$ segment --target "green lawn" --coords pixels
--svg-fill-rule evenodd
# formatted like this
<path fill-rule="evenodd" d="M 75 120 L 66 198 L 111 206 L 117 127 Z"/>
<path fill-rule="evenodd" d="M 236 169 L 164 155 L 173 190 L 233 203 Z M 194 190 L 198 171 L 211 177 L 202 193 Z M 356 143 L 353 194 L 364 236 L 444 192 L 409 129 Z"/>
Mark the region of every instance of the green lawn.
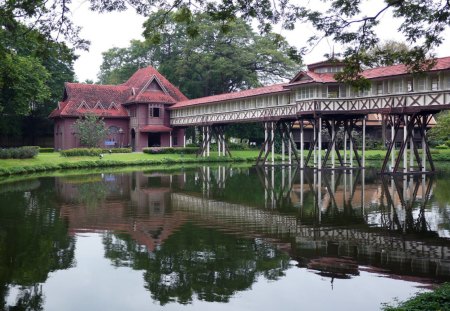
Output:
<path fill-rule="evenodd" d="M 104 154 L 102 159 L 97 156 L 88 156 L 64 157 L 57 153 L 42 153 L 31 159 L 0 159 L 0 175 L 4 175 L 21 174 L 39 172 L 62 169 L 81 169 L 118 166 L 137 165 L 162 165 L 213 162 L 254 162 L 259 153 L 256 149 L 246 151 L 236 151 L 232 152 L 232 158 L 224 157 L 218 157 L 216 152 L 212 152 L 208 158 L 197 157 L 191 154 L 184 155 L 176 154 L 156 154 L 134 153 L 122 153 Z"/>
<path fill-rule="evenodd" d="M 217 157 L 217 152 L 211 152 L 211 156 L 207 159 L 199 158 L 191 154 L 182 155 L 178 154 L 150 154 L 140 153 L 104 154 L 104 158 L 83 156 L 73 157 L 63 157 L 57 152 L 53 153 L 41 153 L 37 157 L 30 159 L 0 159 L 0 175 L 6 175 L 50 170 L 80 168 L 115 166 L 138 165 L 178 164 L 190 162 L 190 163 L 203 162 L 221 162 L 227 159 Z M 254 162 L 259 153 L 259 150 L 250 150 L 246 151 L 232 151 L 232 157 L 231 161 L 241 161 Z M 366 152 L 366 159 L 376 164 L 383 160 L 386 151 L 382 150 L 370 150 Z M 433 150 L 433 159 L 437 161 L 450 161 L 450 149 Z M 281 155 L 276 155 L 277 160 L 281 158 Z M 304 151 L 306 156 L 307 150 Z"/>

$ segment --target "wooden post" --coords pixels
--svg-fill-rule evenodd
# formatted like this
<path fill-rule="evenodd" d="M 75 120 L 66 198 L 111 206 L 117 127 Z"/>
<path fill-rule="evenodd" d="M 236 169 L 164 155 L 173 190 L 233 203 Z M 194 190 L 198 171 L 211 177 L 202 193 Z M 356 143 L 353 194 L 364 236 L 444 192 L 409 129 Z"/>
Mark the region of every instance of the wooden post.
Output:
<path fill-rule="evenodd" d="M 393 115 L 392 119 L 391 128 L 391 141 L 392 145 L 391 158 L 391 171 L 393 171 L 395 163 L 395 135 L 394 118 L 395 118 Z"/>
<path fill-rule="evenodd" d="M 264 127 L 265 143 L 266 141 L 267 143 L 268 137 L 268 122 L 264 122 Z M 265 154 L 267 154 L 268 150 L 268 144 L 266 143 L 265 148 Z"/>
<path fill-rule="evenodd" d="M 207 139 L 207 157 L 211 156 L 210 155 L 210 134 L 211 136 L 210 130 L 210 126 L 208 126 L 206 127 Z"/>
<path fill-rule="evenodd" d="M 332 151 L 331 157 L 332 167 L 334 170 L 335 166 L 335 135 L 336 135 L 335 131 L 335 127 L 336 123 L 335 120 L 332 120 L 332 133 L 331 138 L 332 144 L 331 153 Z"/>
<path fill-rule="evenodd" d="M 344 165 L 347 165 L 348 161 L 347 163 L 347 134 L 348 136 L 347 129 L 347 121 L 345 121 L 344 124 L 344 144 L 343 142 L 344 150 Z"/>
<path fill-rule="evenodd" d="M 221 135 L 222 139 L 222 155 L 225 156 L 226 156 L 226 143 L 225 134 L 223 131 Z M 231 158 L 231 155 L 230 156 Z"/>
<path fill-rule="evenodd" d="M 366 117 L 363 118 L 363 119 L 362 138 L 362 167 L 365 168 L 365 158 L 366 140 Z"/>
<path fill-rule="evenodd" d="M 411 130 L 411 134 L 412 132 L 410 139 L 409 145 L 410 149 L 410 165 L 409 170 L 411 171 L 413 170 L 414 162 L 413 155 L 414 157 L 414 140 L 413 142 L 414 134 L 414 123 L 410 125 L 412 126 Z M 420 164 L 418 163 L 417 163 L 418 165 Z"/>
<path fill-rule="evenodd" d="M 350 163 L 350 167 L 353 168 L 353 142 L 352 135 L 354 135 L 350 132 L 351 134 L 349 136 L 349 155 Z"/>
<path fill-rule="evenodd" d="M 426 170 L 426 150 L 425 146 L 426 142 L 425 140 L 426 136 L 426 129 L 427 117 L 423 115 L 423 119 L 422 126 L 423 129 L 422 134 L 423 132 L 421 144 L 422 150 L 422 171 L 425 172 Z"/>
<path fill-rule="evenodd" d="M 291 140 L 293 140 L 292 133 L 292 128 L 289 128 L 289 134 L 288 132 L 289 137 L 288 146 L 288 159 L 290 166 L 292 163 L 292 144 Z"/>
<path fill-rule="evenodd" d="M 320 170 L 322 167 L 321 159 L 322 141 L 322 130 L 321 132 L 322 119 L 323 118 L 319 117 L 319 125 L 317 130 L 319 131 L 319 135 L 318 150 L 318 169 Z"/>
<path fill-rule="evenodd" d="M 405 173 L 407 170 L 407 157 L 408 159 L 407 150 L 407 132 L 408 116 L 406 115 L 404 115 L 404 119 L 403 134 L 403 143 L 405 144 L 404 148 L 403 161 L 403 166 Z"/>
<path fill-rule="evenodd" d="M 282 163 L 286 162 L 285 161 L 285 134 L 286 136 L 285 132 L 285 128 L 283 126 L 282 128 L 282 152 L 281 150 L 282 154 Z"/>
<path fill-rule="evenodd" d="M 300 122 L 300 157 L 301 161 L 300 166 L 302 168 L 304 168 L 304 123 L 302 119 Z"/>
<path fill-rule="evenodd" d="M 271 142 L 272 140 L 271 149 L 271 161 L 273 165 L 274 163 L 274 154 L 275 150 L 274 145 L 275 145 L 274 138 L 274 122 L 271 122 Z"/>
<path fill-rule="evenodd" d="M 217 142 L 217 143 L 218 157 L 222 156 L 221 155 L 221 134 L 219 129 L 216 136 Z"/>

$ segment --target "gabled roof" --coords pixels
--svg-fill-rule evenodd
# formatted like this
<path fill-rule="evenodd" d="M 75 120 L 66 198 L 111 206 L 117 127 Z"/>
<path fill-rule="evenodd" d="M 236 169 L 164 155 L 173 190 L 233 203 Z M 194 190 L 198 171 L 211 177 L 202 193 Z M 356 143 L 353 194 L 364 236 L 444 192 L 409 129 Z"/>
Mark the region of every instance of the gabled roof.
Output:
<path fill-rule="evenodd" d="M 140 69 L 131 76 L 123 85 L 130 87 L 134 87 L 136 90 L 136 95 L 146 92 L 150 92 L 152 91 L 146 91 L 145 87 L 149 85 L 151 81 L 156 80 L 167 93 L 167 95 L 173 98 L 175 102 L 187 100 L 187 97 L 183 94 L 153 67 L 150 66 L 145 68 Z"/>
<path fill-rule="evenodd" d="M 289 92 L 289 90 L 285 89 L 286 84 L 278 84 L 274 85 L 268 86 L 252 89 L 242 91 L 211 96 L 205 97 L 189 100 L 181 101 L 170 107 L 170 109 L 174 109 L 203 104 L 216 103 L 233 100 L 242 99 L 264 95 L 272 93 Z"/>
<path fill-rule="evenodd" d="M 59 103 L 57 108 L 50 114 L 50 118 L 56 117 L 67 116 L 77 117 L 89 112 L 105 117 L 128 117 L 128 113 L 124 106 L 125 104 L 136 103 L 160 103 L 172 105 L 178 101 L 184 101 L 188 99 L 173 85 L 156 70 L 150 66 L 139 70 L 131 76 L 129 80 L 120 85 L 105 85 L 70 83 L 66 83 L 64 93 L 63 101 Z"/>

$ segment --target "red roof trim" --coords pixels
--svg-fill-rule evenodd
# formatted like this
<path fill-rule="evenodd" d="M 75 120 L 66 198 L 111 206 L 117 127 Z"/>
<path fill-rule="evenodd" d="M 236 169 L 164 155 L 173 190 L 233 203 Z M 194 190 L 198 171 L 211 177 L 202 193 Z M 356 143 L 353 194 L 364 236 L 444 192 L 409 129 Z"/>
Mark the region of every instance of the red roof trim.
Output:
<path fill-rule="evenodd" d="M 169 127 L 162 125 L 144 125 L 146 126 L 139 127 L 139 131 L 142 132 L 148 132 L 152 133 L 159 132 L 171 132 L 173 129 Z"/>

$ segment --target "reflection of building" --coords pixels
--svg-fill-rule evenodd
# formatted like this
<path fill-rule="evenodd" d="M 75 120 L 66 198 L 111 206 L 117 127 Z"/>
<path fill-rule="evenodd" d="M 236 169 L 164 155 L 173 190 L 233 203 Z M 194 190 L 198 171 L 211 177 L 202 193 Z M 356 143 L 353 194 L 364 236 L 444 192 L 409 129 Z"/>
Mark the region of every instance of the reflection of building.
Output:
<path fill-rule="evenodd" d="M 179 212 L 169 213 L 168 208 L 170 204 L 170 185 L 173 177 L 159 174 L 147 174 L 140 172 L 135 172 L 131 174 L 116 174 L 112 175 L 102 174 L 80 177 L 78 181 L 65 178 L 56 178 L 56 188 L 62 201 L 61 208 L 61 216 L 68 219 L 69 230 L 73 232 L 110 231 L 129 234 L 139 245 L 145 245 L 151 251 L 171 235 L 173 231 L 185 222 L 186 216 Z M 176 181 L 182 183 L 183 179 L 180 175 Z"/>

